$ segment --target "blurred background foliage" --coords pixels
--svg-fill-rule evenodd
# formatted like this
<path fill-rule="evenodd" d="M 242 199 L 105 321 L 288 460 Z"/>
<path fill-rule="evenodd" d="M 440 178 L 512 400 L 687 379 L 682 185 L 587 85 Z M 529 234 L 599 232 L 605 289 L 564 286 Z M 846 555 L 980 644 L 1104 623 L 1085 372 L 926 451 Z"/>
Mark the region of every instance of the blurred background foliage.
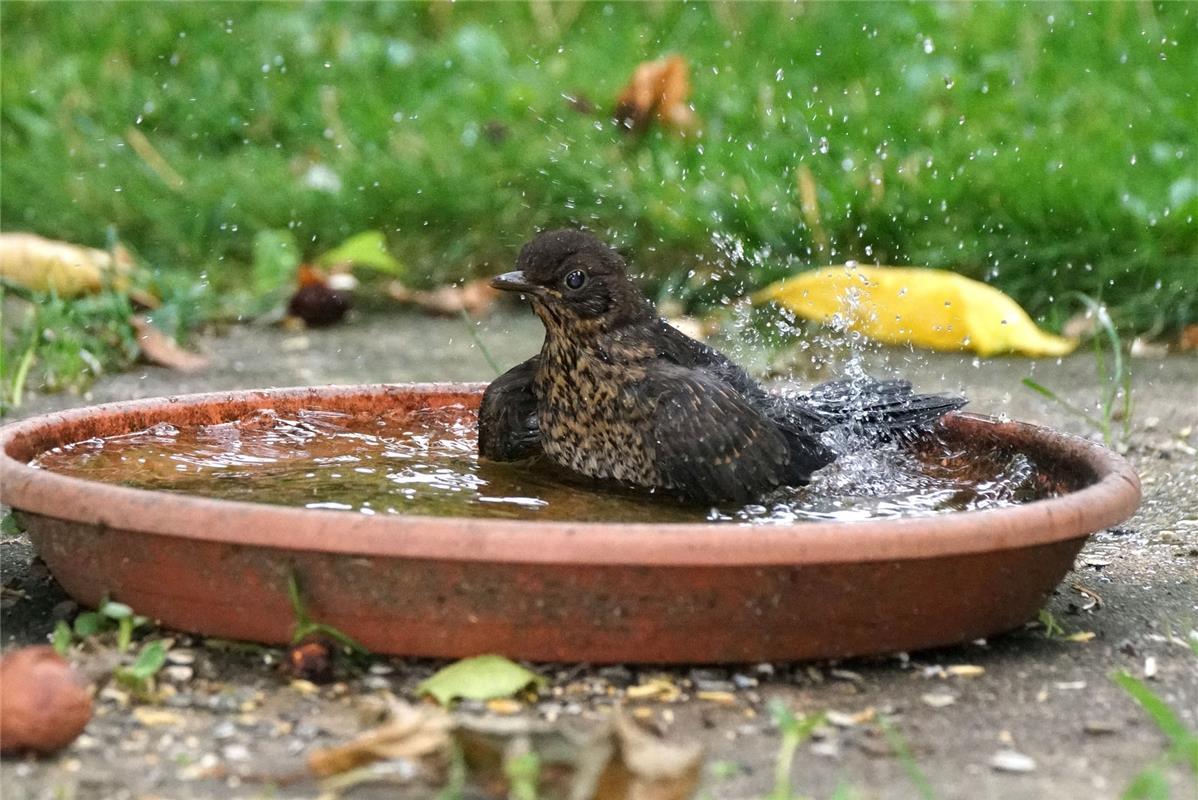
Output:
<path fill-rule="evenodd" d="M 465 3 L 447 4 L 25 3 L 3 3 L 0 206 L 3 227 L 102 247 L 109 227 L 194 308 L 252 286 L 255 236 L 289 229 L 308 259 L 363 229 L 382 230 L 413 284 L 434 285 L 505 269 L 536 228 L 579 223 L 597 229 L 625 248 L 652 286 L 694 307 L 737 296 L 795 270 L 845 261 L 949 267 L 997 285 L 1052 328 L 1077 309 L 1055 301 L 1076 290 L 1107 302 L 1118 324 L 1138 330 L 1172 330 L 1198 317 L 1198 6 L 1186 3 L 884 4 Z M 692 101 L 703 130 L 690 137 L 654 128 L 641 137 L 621 132 L 609 119 L 614 99 L 639 61 L 678 52 L 691 63 Z M 807 171 L 819 210 L 803 214 L 798 177 Z"/>

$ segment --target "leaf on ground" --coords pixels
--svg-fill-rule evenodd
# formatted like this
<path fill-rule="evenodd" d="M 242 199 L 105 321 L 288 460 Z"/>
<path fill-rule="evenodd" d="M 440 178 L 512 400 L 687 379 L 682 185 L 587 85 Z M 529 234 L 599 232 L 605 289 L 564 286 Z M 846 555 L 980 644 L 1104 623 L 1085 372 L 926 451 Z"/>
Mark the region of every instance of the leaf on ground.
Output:
<path fill-rule="evenodd" d="M 439 760 L 448 756 L 450 744 L 451 717 L 440 708 L 429 706 L 415 707 L 397 702 L 392 708 L 389 721 L 344 745 L 315 750 L 308 757 L 308 769 L 314 776 L 325 777 L 346 772 L 376 761 L 401 759 L 418 760 L 424 759 Z"/>
<path fill-rule="evenodd" d="M 464 312 L 474 317 L 483 316 L 491 309 L 500 292 L 489 285 L 489 279 L 481 279 L 467 282 L 460 286 L 448 286 L 429 291 L 410 289 L 398 281 L 393 281 L 387 289 L 390 296 L 400 302 L 414 305 L 427 312 L 439 315 L 456 316 Z"/>
<path fill-rule="evenodd" d="M 130 321 L 136 333 L 137 343 L 145 360 L 154 364 L 185 372 L 191 372 L 205 369 L 209 364 L 209 360 L 204 356 L 184 350 L 174 339 L 152 325 L 148 319 L 141 315 L 135 315 Z"/>
<path fill-rule="evenodd" d="M 1198 324 L 1191 324 L 1185 326 L 1179 334 L 1177 344 L 1177 349 L 1183 352 L 1198 350 Z"/>
<path fill-rule="evenodd" d="M 696 743 L 679 744 L 668 742 L 650 733 L 620 712 L 615 712 L 612 719 L 615 748 L 614 757 L 608 762 L 599 779 L 593 797 L 597 800 L 682 800 L 692 797 L 700 779 L 703 760 L 702 747 Z"/>
<path fill-rule="evenodd" d="M 127 278 L 133 267 L 133 261 L 127 250 L 118 246 L 112 253 L 25 233 L 0 233 L 0 279 L 30 291 L 41 292 L 53 292 L 63 299 L 99 292 L 108 284 L 122 290 L 127 287 Z"/>
<path fill-rule="evenodd" d="M 331 268 L 344 265 L 366 268 L 393 276 L 401 276 L 405 271 L 404 265 L 388 252 L 384 235 L 378 231 L 366 231 L 355 235 L 318 257 L 316 263 L 320 266 Z"/>
<path fill-rule="evenodd" d="M 418 686 L 420 692 L 431 696 L 444 706 L 456 699 L 485 700 L 511 696 L 531 685 L 541 686 L 545 681 L 541 676 L 501 656 L 495 655 L 483 655 L 462 660 L 443 668 Z"/>
<path fill-rule="evenodd" d="M 1041 331 L 1017 302 L 993 287 L 946 270 L 923 268 L 836 266 L 803 273 L 773 284 L 754 295 L 754 302 L 775 301 L 806 319 L 841 325 L 887 344 L 912 345 L 945 351 L 972 351 L 984 355 L 1012 353 L 1030 356 L 1055 356 L 1070 353 L 1078 342 Z"/>
<path fill-rule="evenodd" d="M 697 121 L 688 101 L 690 93 L 689 64 L 683 56 L 674 55 L 639 64 L 617 98 L 614 115 L 623 129 L 643 133 L 655 119 L 664 127 L 685 133 L 695 128 Z"/>

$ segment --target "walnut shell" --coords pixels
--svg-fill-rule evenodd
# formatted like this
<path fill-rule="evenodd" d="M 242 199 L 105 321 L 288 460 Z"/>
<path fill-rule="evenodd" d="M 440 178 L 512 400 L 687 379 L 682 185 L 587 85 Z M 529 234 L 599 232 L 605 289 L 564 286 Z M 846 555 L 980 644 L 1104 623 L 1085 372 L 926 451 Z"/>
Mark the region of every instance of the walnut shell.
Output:
<path fill-rule="evenodd" d="M 92 715 L 92 698 L 85 681 L 74 669 L 49 646 L 33 646 L 7 653 L 0 660 L 0 752 L 7 753 L 25 751 L 47 754 L 58 750 L 69 744 L 82 732 Z"/>

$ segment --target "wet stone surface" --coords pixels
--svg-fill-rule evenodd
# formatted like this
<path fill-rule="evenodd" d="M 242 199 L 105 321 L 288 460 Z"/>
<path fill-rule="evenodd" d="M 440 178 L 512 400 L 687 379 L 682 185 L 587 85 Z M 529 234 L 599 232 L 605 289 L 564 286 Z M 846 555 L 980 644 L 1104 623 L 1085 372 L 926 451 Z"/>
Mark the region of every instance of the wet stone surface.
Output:
<path fill-rule="evenodd" d="M 797 792 L 820 798 L 846 786 L 860 797 L 923 797 L 881 721 L 887 720 L 938 798 L 1119 797 L 1138 773 L 1158 760 L 1167 747 L 1161 731 L 1109 677 L 1121 669 L 1141 679 L 1192 728 L 1198 727 L 1198 659 L 1190 645 L 1198 613 L 1198 359 L 1134 360 L 1136 409 L 1126 453 L 1145 483 L 1143 507 L 1128 523 L 1093 537 L 1046 606 L 1061 630 L 1050 637 L 1039 623 L 1001 637 L 933 651 L 833 663 L 736 665 L 663 669 L 635 665 L 535 664 L 548 685 L 511 703 L 465 703 L 464 712 L 481 716 L 517 715 L 549 720 L 596 720 L 617 704 L 671 739 L 702 741 L 711 764 L 705 789 L 717 798 L 755 798 L 770 792 L 780 737 L 766 704 L 777 697 L 801 712 L 827 712 L 827 720 L 798 751 L 793 772 Z M 0 766 L 4 798 L 316 797 L 318 786 L 295 778 L 311 748 L 343 741 L 374 724 L 387 696 L 417 700 L 417 685 L 443 662 L 378 657 L 363 665 L 337 663 L 334 682 L 321 686 L 294 679 L 282 666 L 284 651 L 209 640 L 147 627 L 135 639 L 169 639 L 169 655 L 151 703 L 107 679 L 120 659 L 111 633 L 76 646 L 70 659 L 98 683 L 96 712 L 84 735 L 58 756 L 38 761 L 7 757 Z M 493 374 L 462 322 L 410 317 L 364 317 L 329 331 L 300 334 L 246 327 L 200 344 L 215 362 L 209 373 L 183 376 L 153 367 L 102 379 L 87 397 L 32 397 L 22 415 L 97 402 L 222 389 L 306 384 L 420 380 L 485 380 Z M 877 372 L 889 363 L 925 390 L 965 391 L 975 412 L 1000 413 L 1085 434 L 1083 424 L 1019 385 L 1026 374 L 1082 403 L 1099 395 L 1089 354 L 1060 362 L 922 355 L 893 351 L 870 357 Z M 0 542 L 0 623 L 3 650 L 45 641 L 58 620 L 78 613 L 19 535 Z M 504 367 L 526 357 L 539 344 L 537 323 L 524 316 L 499 315 L 483 325 L 481 336 Z M 1194 777 L 1175 764 L 1160 771 L 1175 797 L 1194 796 Z M 347 797 L 428 796 L 378 785 L 348 791 Z"/>

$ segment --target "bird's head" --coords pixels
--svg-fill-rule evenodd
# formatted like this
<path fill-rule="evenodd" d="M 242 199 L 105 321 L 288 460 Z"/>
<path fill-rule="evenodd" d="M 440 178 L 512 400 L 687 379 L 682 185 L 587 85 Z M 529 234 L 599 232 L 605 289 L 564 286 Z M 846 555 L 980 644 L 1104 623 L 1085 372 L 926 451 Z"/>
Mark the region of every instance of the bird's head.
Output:
<path fill-rule="evenodd" d="M 626 275 L 626 264 L 619 254 L 589 233 L 572 229 L 559 229 L 539 234 L 521 249 L 516 262 L 517 270 L 497 276 L 490 283 L 495 288 L 523 293 L 529 297 L 535 311 L 551 333 L 556 332 L 610 330 L 652 317 L 653 307 Z"/>

